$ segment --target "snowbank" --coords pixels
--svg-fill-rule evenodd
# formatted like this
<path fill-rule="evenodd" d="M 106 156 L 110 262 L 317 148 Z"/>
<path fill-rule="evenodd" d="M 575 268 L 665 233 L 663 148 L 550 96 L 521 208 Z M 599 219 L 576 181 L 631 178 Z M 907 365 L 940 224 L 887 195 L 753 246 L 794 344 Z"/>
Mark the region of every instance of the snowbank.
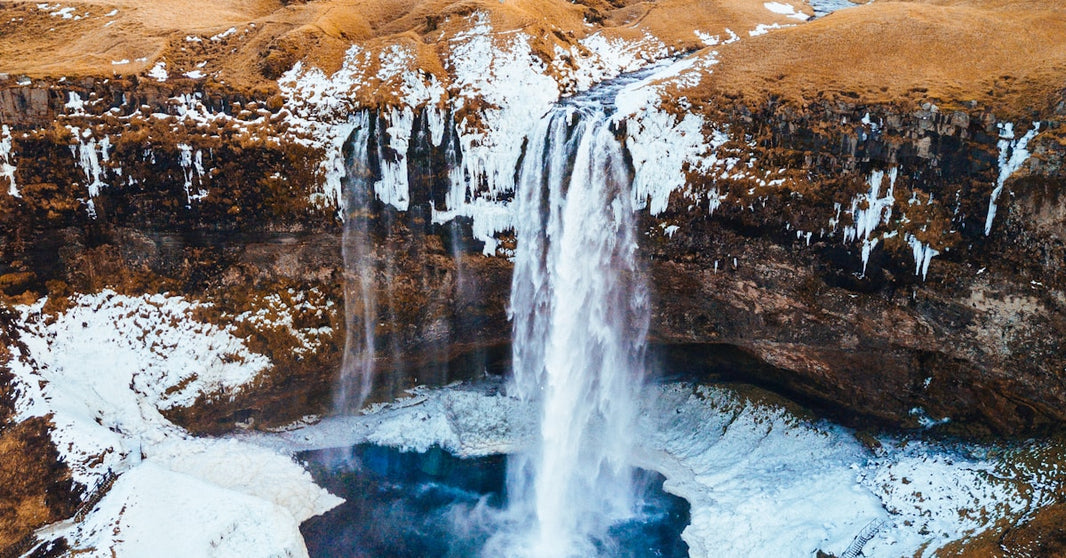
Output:
<path fill-rule="evenodd" d="M 42 538 L 65 536 L 75 550 L 94 556 L 260 556 L 306 556 L 298 528 L 300 522 L 341 502 L 315 485 L 307 472 L 287 455 L 238 441 L 195 438 L 167 420 L 160 411 L 193 404 L 203 393 L 224 398 L 240 389 L 271 364 L 264 356 L 252 353 L 228 329 L 195 321 L 190 314 L 200 305 L 178 297 L 161 295 L 132 297 L 106 292 L 72 297 L 72 307 L 54 316 L 40 313 L 44 302 L 21 308 L 20 339 L 26 348 L 25 355 L 16 347 L 11 367 L 16 379 L 18 419 L 51 414 L 55 427 L 52 436 L 62 458 L 70 467 L 75 480 L 89 488 L 88 497 L 115 474 L 117 479 L 100 502 L 81 522 L 48 527 Z"/>

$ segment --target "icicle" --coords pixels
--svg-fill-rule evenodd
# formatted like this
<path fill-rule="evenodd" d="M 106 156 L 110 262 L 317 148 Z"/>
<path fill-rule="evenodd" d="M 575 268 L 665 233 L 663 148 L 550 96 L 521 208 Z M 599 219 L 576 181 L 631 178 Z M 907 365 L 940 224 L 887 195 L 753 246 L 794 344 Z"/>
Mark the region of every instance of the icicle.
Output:
<path fill-rule="evenodd" d="M 76 127 L 70 127 L 71 132 L 78 143 L 69 147 L 77 159 L 75 164 L 83 171 L 89 196 L 88 207 L 89 214 L 95 218 L 95 208 L 92 198 L 99 196 L 100 188 L 109 186 L 103 180 L 103 168 L 100 162 L 102 152 L 105 162 L 109 157 L 107 151 L 110 147 L 110 140 L 106 137 L 98 143 L 92 136 L 91 130 L 87 129 L 82 130 Z"/>
<path fill-rule="evenodd" d="M 898 172 L 897 168 L 893 167 L 888 172 L 888 187 L 884 197 L 880 197 L 880 190 L 885 178 L 885 172 L 878 170 L 872 171 L 868 180 L 869 192 L 858 196 L 853 200 L 850 212 L 854 221 L 854 226 L 847 226 L 844 230 L 844 242 L 849 243 L 855 240 L 862 240 L 862 250 L 861 257 L 863 266 L 862 275 L 865 276 L 871 253 L 881 239 L 871 236 L 877 227 L 890 221 L 894 202 L 894 187 Z M 859 208 L 864 202 L 867 208 Z M 835 220 L 831 220 L 831 224 L 835 225 Z"/>
<path fill-rule="evenodd" d="M 409 184 L 407 164 L 408 151 L 414 122 L 414 113 L 408 106 L 401 109 L 390 109 L 383 117 L 387 126 L 385 133 L 388 138 L 387 148 L 392 151 L 386 154 L 384 142 L 378 144 L 378 159 L 381 177 L 374 187 L 375 194 L 381 201 L 401 211 L 407 211 L 409 203 Z"/>
<path fill-rule="evenodd" d="M 925 244 L 909 233 L 906 237 L 907 242 L 911 246 L 916 265 L 915 275 L 921 275 L 924 282 L 927 275 L 931 259 L 940 253 L 940 252 Z"/>
<path fill-rule="evenodd" d="M 870 256 L 873 249 L 878 244 L 878 239 L 863 239 L 862 252 L 861 258 L 862 260 L 862 276 L 865 276 Z"/>
<path fill-rule="evenodd" d="M 726 200 L 728 194 L 720 195 L 718 188 L 714 187 L 708 194 L 708 212 L 711 216 L 721 206 L 722 202 Z"/>
<path fill-rule="evenodd" d="M 186 144 L 178 144 L 179 154 L 179 164 L 183 170 L 184 178 L 184 188 L 187 199 L 187 207 L 191 206 L 192 202 L 201 200 L 209 194 L 206 190 L 200 189 L 193 191 L 194 179 L 199 182 L 203 174 L 202 157 L 202 152 L 198 150 L 193 154 L 192 147 Z"/>
<path fill-rule="evenodd" d="M 991 193 L 985 225 L 985 235 L 989 236 L 997 210 L 997 201 L 1004 187 L 1005 183 L 1028 159 L 1030 155 L 1027 149 L 1027 145 L 1039 131 L 1040 123 L 1034 122 L 1033 127 L 1021 138 L 1014 141 L 1014 125 L 1010 123 L 1000 124 L 1000 139 L 998 143 L 999 151 L 998 165 L 999 171 L 995 187 Z"/>

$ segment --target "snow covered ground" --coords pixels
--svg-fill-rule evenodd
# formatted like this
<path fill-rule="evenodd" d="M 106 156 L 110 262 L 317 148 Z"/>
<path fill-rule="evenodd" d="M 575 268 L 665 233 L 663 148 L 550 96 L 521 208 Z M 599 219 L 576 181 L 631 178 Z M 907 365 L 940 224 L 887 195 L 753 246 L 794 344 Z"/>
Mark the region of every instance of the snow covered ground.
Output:
<path fill-rule="evenodd" d="M 116 478 L 100 502 L 78 522 L 67 522 L 48 527 L 39 535 L 44 540 L 64 536 L 73 550 L 88 556 L 221 556 L 307 556 L 298 527 L 303 520 L 332 508 L 341 501 L 315 485 L 308 473 L 287 454 L 238 441 L 196 438 L 167 420 L 160 411 L 192 404 L 201 393 L 224 397 L 251 381 L 271 363 L 248 349 L 226 329 L 195 321 L 190 314 L 199 305 L 179 297 L 161 295 L 130 297 L 106 291 L 97 294 L 75 296 L 72 307 L 57 315 L 43 314 L 43 302 L 22 309 L 19 337 L 26 351 L 16 348 L 13 363 L 19 418 L 50 415 L 55 425 L 52 437 L 77 482 L 88 487 L 87 499 L 110 478 Z"/>
<path fill-rule="evenodd" d="M 683 534 L 693 556 L 810 556 L 818 549 L 840 556 L 863 531 L 871 535 L 862 550 L 869 557 L 930 556 L 947 543 L 975 536 L 1002 519 L 1012 523 L 1051 501 L 1064 480 L 1055 463 L 1061 461 L 1062 449 L 1044 445 L 1012 450 L 881 438 L 879 450 L 868 449 L 843 427 L 803 420 L 776 406 L 751 402 L 725 388 L 673 384 L 647 387 L 636 438 L 641 442 L 632 463 L 666 475 L 665 489 L 691 502 L 691 524 Z M 362 416 L 329 419 L 274 434 L 250 434 L 246 440 L 280 451 L 304 451 L 368 442 L 421 452 L 436 444 L 462 457 L 514 451 L 532 436 L 531 410 L 486 385 L 458 385 L 440 389 L 413 390 L 410 398 L 379 407 Z M 1036 470 L 1020 463 L 1037 462 Z M 1021 460 L 1020 453 L 1033 454 Z"/>

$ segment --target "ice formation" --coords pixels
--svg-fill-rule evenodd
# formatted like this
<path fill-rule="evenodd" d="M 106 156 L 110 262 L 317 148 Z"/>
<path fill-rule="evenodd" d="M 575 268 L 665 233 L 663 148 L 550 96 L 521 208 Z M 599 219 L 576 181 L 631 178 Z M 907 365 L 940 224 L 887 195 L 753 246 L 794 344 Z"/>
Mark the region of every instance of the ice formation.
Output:
<path fill-rule="evenodd" d="M 202 199 L 209 195 L 207 191 L 194 185 L 194 181 L 200 182 L 204 174 L 203 159 L 202 150 L 198 149 L 194 152 L 192 147 L 186 144 L 178 144 L 177 147 L 179 151 L 179 165 L 182 169 L 184 177 L 184 189 L 187 201 L 187 208 L 194 202 Z"/>
<path fill-rule="evenodd" d="M 20 197 L 15 177 L 16 167 L 12 153 L 12 139 L 9 127 L 5 124 L 0 127 L 0 178 L 7 179 L 8 189 L 8 194 L 15 197 Z"/>
<path fill-rule="evenodd" d="M 894 200 L 894 189 L 897 176 L 897 167 L 892 167 L 888 174 L 888 186 L 884 197 L 880 197 L 880 190 L 885 178 L 885 171 L 877 170 L 872 171 L 868 180 L 869 192 L 858 196 L 853 200 L 849 214 L 853 217 L 854 225 L 845 227 L 844 232 L 844 243 L 856 240 L 862 241 L 862 252 L 863 276 L 865 274 L 872 250 L 877 244 L 880 238 L 871 236 L 875 229 L 883 223 L 887 223 L 891 217 Z"/>
<path fill-rule="evenodd" d="M 984 231 L 986 236 L 990 234 L 993 222 L 998 208 L 997 202 L 1007 180 L 1029 159 L 1030 155 L 1027 149 L 1028 144 L 1036 135 L 1040 128 L 1040 122 L 1034 122 L 1032 128 L 1020 138 L 1015 139 L 1014 123 L 999 123 L 1000 137 L 998 144 L 999 151 L 998 164 L 999 172 L 995 186 L 990 196 Z"/>

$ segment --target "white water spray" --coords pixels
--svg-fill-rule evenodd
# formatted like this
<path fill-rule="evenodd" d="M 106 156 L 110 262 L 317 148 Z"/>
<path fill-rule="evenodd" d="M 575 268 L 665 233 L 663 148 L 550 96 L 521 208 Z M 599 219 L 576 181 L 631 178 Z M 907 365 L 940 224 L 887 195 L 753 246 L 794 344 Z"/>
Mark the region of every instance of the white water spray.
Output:
<path fill-rule="evenodd" d="M 631 174 L 609 116 L 597 105 L 592 107 L 562 106 L 543 118 L 529 142 L 521 170 L 516 202 L 517 245 L 510 310 L 514 325 L 514 395 L 540 406 L 540 435 L 532 449 L 510 459 L 508 485 L 511 510 L 528 523 L 527 539 L 513 541 L 508 552 L 538 557 L 591 556 L 610 525 L 633 515 L 635 489 L 629 459 L 630 431 L 635 415 L 635 400 L 644 376 L 643 362 L 648 321 L 648 298 L 636 259 L 637 247 L 630 183 Z"/>
<path fill-rule="evenodd" d="M 371 122 L 368 112 L 358 112 L 353 117 L 353 131 L 347 142 L 352 151 L 346 157 L 345 212 L 342 251 L 344 270 L 346 337 L 340 375 L 334 395 L 334 408 L 337 413 L 348 414 L 357 412 L 371 392 L 374 372 L 375 332 L 377 304 L 374 288 L 375 267 L 369 228 L 370 222 L 370 204 L 373 197 L 374 179 L 368 156 Z"/>

